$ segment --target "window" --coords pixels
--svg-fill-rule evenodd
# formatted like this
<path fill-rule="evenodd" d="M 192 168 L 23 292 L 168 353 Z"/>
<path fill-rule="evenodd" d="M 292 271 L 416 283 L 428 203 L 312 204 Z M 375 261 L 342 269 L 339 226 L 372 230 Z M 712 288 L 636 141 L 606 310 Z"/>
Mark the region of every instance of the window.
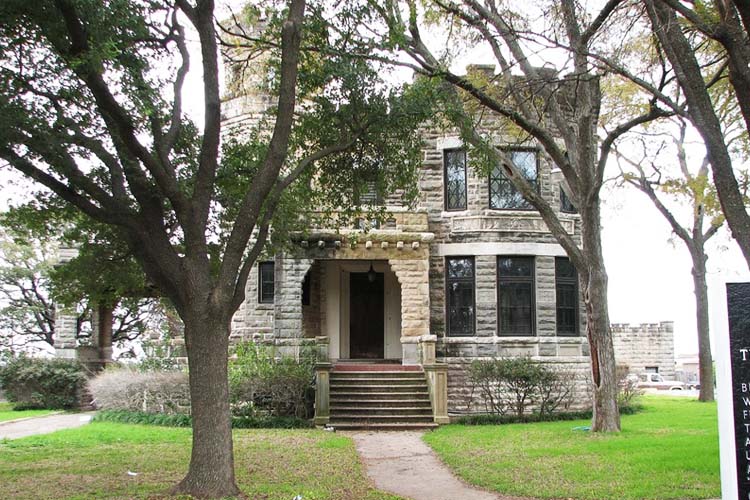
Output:
<path fill-rule="evenodd" d="M 659 367 L 657 366 L 646 366 L 645 368 L 645 372 L 651 374 L 658 374 L 659 372 Z"/>
<path fill-rule="evenodd" d="M 444 150 L 444 166 L 445 206 L 446 210 L 465 210 L 467 206 L 466 167 L 466 152 L 462 149 Z"/>
<path fill-rule="evenodd" d="M 556 257 L 555 262 L 556 309 L 556 314 L 557 334 L 560 336 L 575 336 L 579 335 L 578 326 L 578 319 L 579 315 L 578 304 L 578 279 L 576 270 L 568 258 L 564 257 Z"/>
<path fill-rule="evenodd" d="M 475 284 L 474 261 L 473 257 L 459 257 L 446 259 L 446 269 L 447 331 L 448 335 L 459 336 L 473 335 L 475 331 Z"/>
<path fill-rule="evenodd" d="M 501 165 L 496 165 L 490 175 L 489 180 L 489 208 L 494 209 L 509 209 L 532 210 L 533 206 L 523 198 L 521 194 L 513 185 L 504 173 Z M 535 150 L 508 150 L 506 153 L 514 164 L 534 189 L 538 189 L 537 174 L 537 154 Z"/>
<path fill-rule="evenodd" d="M 274 303 L 274 262 L 270 261 L 259 263 L 258 270 L 259 270 L 258 283 L 258 303 Z"/>
<path fill-rule="evenodd" d="M 560 185 L 560 208 L 561 212 L 566 213 L 578 213 L 576 208 L 566 193 L 564 189 Z"/>
<path fill-rule="evenodd" d="M 498 297 L 499 335 L 510 336 L 530 336 L 535 334 L 534 321 L 534 297 L 535 293 L 534 278 L 534 257 L 498 257 Z"/>

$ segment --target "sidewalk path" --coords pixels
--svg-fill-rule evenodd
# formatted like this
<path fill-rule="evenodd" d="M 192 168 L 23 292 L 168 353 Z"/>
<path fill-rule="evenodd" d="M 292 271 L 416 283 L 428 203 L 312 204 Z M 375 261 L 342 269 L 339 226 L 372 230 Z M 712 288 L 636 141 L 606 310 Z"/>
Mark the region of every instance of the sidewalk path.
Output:
<path fill-rule="evenodd" d="M 94 414 L 92 411 L 86 413 L 62 414 L 40 417 L 35 417 L 14 421 L 0 423 L 0 439 L 15 439 L 34 435 L 45 434 L 64 429 L 79 427 L 88 424 Z"/>
<path fill-rule="evenodd" d="M 422 432 L 352 432 L 346 434 L 352 437 L 355 442 L 357 450 L 364 462 L 368 476 L 373 480 L 377 489 L 416 500 L 520 500 L 491 493 L 471 487 L 457 479 L 422 440 Z"/>

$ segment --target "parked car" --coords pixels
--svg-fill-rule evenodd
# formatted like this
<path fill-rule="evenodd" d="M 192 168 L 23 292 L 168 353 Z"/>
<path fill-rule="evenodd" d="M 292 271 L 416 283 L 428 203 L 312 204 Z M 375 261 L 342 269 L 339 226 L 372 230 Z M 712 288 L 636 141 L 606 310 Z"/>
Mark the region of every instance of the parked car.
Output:
<path fill-rule="evenodd" d="M 686 384 L 682 382 L 674 380 L 665 380 L 659 373 L 647 373 L 639 375 L 639 381 L 637 385 L 638 388 L 646 389 L 669 390 L 682 390 L 686 389 Z"/>

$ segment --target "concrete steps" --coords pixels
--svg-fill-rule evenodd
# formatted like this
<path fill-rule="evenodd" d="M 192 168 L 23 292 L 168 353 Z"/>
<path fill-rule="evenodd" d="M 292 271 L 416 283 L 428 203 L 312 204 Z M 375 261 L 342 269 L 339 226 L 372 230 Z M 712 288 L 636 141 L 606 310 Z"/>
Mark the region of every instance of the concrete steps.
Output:
<path fill-rule="evenodd" d="M 395 370 L 385 365 L 379 371 L 365 365 L 360 371 L 348 366 L 344 371 L 334 368 L 330 376 L 330 426 L 342 430 L 366 429 L 371 430 L 412 430 L 438 427 L 434 422 L 426 378 L 422 371 L 410 370 Z"/>

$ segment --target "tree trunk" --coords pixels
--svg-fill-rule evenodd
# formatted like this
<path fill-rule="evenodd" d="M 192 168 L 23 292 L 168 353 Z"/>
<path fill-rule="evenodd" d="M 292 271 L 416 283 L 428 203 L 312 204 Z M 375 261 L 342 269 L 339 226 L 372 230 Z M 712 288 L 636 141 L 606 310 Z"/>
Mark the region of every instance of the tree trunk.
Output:
<path fill-rule="evenodd" d="M 173 490 L 173 494 L 188 494 L 198 498 L 220 498 L 237 496 L 240 492 L 235 479 L 227 365 L 228 360 L 229 324 L 206 315 L 199 315 L 185 321 L 185 336 L 189 367 L 189 380 L 191 399 L 193 436 L 190 466 L 186 476 Z"/>
<path fill-rule="evenodd" d="M 581 210 L 582 239 L 584 254 L 588 265 L 587 276 L 582 282 L 586 310 L 587 332 L 591 353 L 591 362 L 593 389 L 593 407 L 592 432 L 620 432 L 620 417 L 617 405 L 617 396 L 618 390 L 613 342 L 608 314 L 607 284 L 608 280 L 604 264 L 601 242 L 600 207 L 598 199 Z"/>
<path fill-rule="evenodd" d="M 710 342 L 709 331 L 708 298 L 706 279 L 705 252 L 698 253 L 690 252 L 693 259 L 693 266 L 692 270 L 696 300 L 696 310 L 699 356 L 699 378 L 701 386 L 699 396 L 699 401 L 714 401 L 714 387 L 712 357 Z"/>

